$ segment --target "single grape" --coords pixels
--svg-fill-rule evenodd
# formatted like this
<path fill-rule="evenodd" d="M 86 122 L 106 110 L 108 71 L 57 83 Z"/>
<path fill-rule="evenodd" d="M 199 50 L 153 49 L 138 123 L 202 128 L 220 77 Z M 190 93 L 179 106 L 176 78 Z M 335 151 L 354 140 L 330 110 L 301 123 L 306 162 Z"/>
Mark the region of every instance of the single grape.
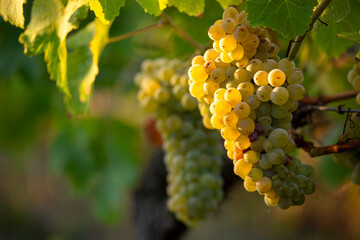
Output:
<path fill-rule="evenodd" d="M 288 101 L 289 97 L 289 93 L 287 89 L 283 87 L 275 87 L 271 92 L 271 93 L 270 97 L 272 102 L 277 105 L 282 105 L 286 103 Z"/>
<path fill-rule="evenodd" d="M 268 77 L 269 84 L 274 87 L 278 87 L 282 86 L 285 82 L 285 78 L 286 78 L 285 74 L 282 70 L 278 69 L 274 69 L 270 71 Z"/>

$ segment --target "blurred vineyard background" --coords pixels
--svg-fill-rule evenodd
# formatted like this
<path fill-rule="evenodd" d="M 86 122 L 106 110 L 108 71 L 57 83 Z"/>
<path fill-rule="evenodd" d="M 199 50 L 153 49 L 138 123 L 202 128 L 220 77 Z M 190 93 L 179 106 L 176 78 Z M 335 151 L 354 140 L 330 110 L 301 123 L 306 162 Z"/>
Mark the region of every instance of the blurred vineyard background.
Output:
<path fill-rule="evenodd" d="M 23 54 L 23 46 L 17 41 L 21 31 L 0 19 L 0 239 L 134 239 L 136 234 L 133 222 L 134 203 L 132 196 L 150 156 L 158 150 L 155 144 L 150 142 L 146 136 L 148 117 L 141 110 L 136 101 L 136 89 L 133 82 L 133 77 L 139 69 L 143 59 L 161 57 L 189 59 L 194 52 L 193 47 L 175 34 L 171 28 L 164 27 L 106 46 L 100 60 L 100 72 L 96 79 L 90 113 L 80 116 L 70 116 L 66 111 L 61 94 L 57 91 L 55 82 L 50 81 L 42 56 L 30 58 Z M 357 187 L 348 181 L 350 170 L 345 166 L 338 163 L 330 156 L 310 159 L 305 152 L 299 151 L 297 156 L 316 168 L 317 191 L 306 199 L 304 206 L 291 208 L 285 211 L 275 208 L 266 207 L 262 198 L 243 189 L 240 179 L 231 191 L 216 214 L 196 228 L 187 232 L 183 239 L 357 239 L 360 235 L 360 198 Z M 304 45 L 297 63 L 305 72 L 305 85 L 310 96 L 335 93 L 353 89 L 346 79 L 346 75 L 351 67 L 355 50 L 350 48 L 348 53 L 331 60 L 313 45 L 313 36 Z M 171 7 L 165 11 L 177 24 L 202 44 L 209 44 L 207 29 L 221 15 L 222 9 L 217 2 L 208 0 L 202 18 L 188 17 Z M 341 133 L 346 116 L 333 113 L 314 114 L 314 128 L 305 128 L 305 134 L 318 139 L 318 144 L 333 144 Z M 111 28 L 110 37 L 156 23 L 158 19 L 149 15 L 134 1 L 128 1 Z M 272 37 L 278 42 L 282 50 L 281 57 L 285 55 L 287 42 L 274 33 Z M 30 10 L 28 3 L 25 7 L 25 19 L 29 20 Z M 345 107 L 355 107 L 355 100 L 348 100 Z M 89 14 L 88 21 L 95 17 Z"/>

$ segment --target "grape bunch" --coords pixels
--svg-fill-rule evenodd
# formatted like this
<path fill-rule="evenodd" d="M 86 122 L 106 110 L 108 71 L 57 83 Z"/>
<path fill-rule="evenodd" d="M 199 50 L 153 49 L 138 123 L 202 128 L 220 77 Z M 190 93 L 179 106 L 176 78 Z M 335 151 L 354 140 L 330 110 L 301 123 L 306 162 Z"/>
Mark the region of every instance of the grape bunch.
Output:
<path fill-rule="evenodd" d="M 347 163 L 349 166 L 353 168 L 353 170 L 350 176 L 351 181 L 355 184 L 360 185 L 360 149 L 356 148 L 349 151 L 347 151 L 340 153 L 333 154 L 333 155 L 338 161 Z M 356 139 L 360 139 L 360 114 L 355 114 L 357 115 L 352 116 L 346 124 L 345 131 L 345 133 L 339 137 L 339 143 L 346 143 L 352 140 Z"/>
<path fill-rule="evenodd" d="M 358 62 L 354 64 L 352 69 L 349 72 L 347 78 L 350 84 L 352 84 L 355 90 L 360 91 L 360 62 L 359 64 Z M 360 104 L 360 92 L 359 92 L 356 97 L 356 102 L 359 106 Z"/>
<path fill-rule="evenodd" d="M 244 186 L 247 191 L 252 192 L 256 191 L 264 196 L 265 203 L 270 206 L 278 206 L 285 209 L 293 205 L 302 205 L 305 199 L 305 194 L 310 194 L 314 191 L 313 170 L 311 166 L 302 164 L 299 160 L 288 155 L 296 149 L 296 145 L 287 132 L 291 127 L 292 113 L 298 108 L 298 100 L 302 99 L 306 93 L 302 85 L 303 75 L 290 58 L 278 59 L 278 48 L 267 39 L 265 29 L 252 27 L 247 23 L 245 11 L 238 13 L 235 8 L 230 7 L 224 10 L 223 19 L 216 21 L 214 25 L 209 28 L 209 36 L 214 41 L 213 48 L 206 51 L 203 56 L 195 56 L 192 60 L 192 65 L 188 71 L 190 82 L 189 90 L 191 95 L 198 99 L 200 112 L 203 117 L 203 123 L 205 127 L 219 129 L 223 138 L 228 157 L 233 160 L 235 173 L 244 179 Z M 262 44 L 267 45 L 266 49 Z"/>
<path fill-rule="evenodd" d="M 188 65 L 176 60 L 162 59 L 146 60 L 142 63 L 141 72 L 136 75 L 135 82 L 139 86 L 138 99 L 143 109 L 154 116 L 157 122 L 157 127 L 161 134 L 164 141 L 163 147 L 165 151 L 165 162 L 168 172 L 167 179 L 168 183 L 167 192 L 169 196 L 168 202 L 168 208 L 175 213 L 176 217 L 188 225 L 193 226 L 205 218 L 216 209 L 222 198 L 222 178 L 220 174 L 222 162 L 222 148 L 219 142 L 219 137 L 217 133 L 204 128 L 201 122 L 201 117 L 197 108 L 197 100 L 188 93 L 188 83 L 189 79 L 186 73 Z"/>

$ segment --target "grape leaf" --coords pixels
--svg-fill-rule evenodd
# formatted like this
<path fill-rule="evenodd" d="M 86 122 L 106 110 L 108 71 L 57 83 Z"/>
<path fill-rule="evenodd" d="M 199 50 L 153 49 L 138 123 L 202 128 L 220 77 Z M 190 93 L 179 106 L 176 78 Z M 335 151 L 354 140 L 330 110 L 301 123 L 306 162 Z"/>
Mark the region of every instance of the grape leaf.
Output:
<path fill-rule="evenodd" d="M 344 20 L 339 23 L 332 24 L 328 26 L 324 29 L 320 29 L 316 31 L 312 31 L 312 35 L 315 43 L 321 49 L 330 57 L 338 57 L 342 53 L 346 51 L 349 47 L 353 45 L 353 42 L 342 38 L 334 37 L 338 34 L 341 33 L 345 30 L 348 32 L 359 31 L 360 27 L 360 15 L 358 14 L 360 11 L 360 2 L 356 0 L 349 0 L 351 11 Z"/>
<path fill-rule="evenodd" d="M 319 18 L 324 22 L 329 25 L 340 22 L 345 19 L 345 18 L 350 12 L 350 4 L 348 0 L 333 0 Z M 322 29 L 326 27 L 325 25 L 318 21 L 317 21 L 314 26 L 314 30 Z"/>
<path fill-rule="evenodd" d="M 261 26 L 270 27 L 277 31 L 287 39 L 291 39 L 299 35 L 302 35 L 309 27 L 311 20 L 310 18 L 313 13 L 313 9 L 317 4 L 317 0 L 270 0 L 266 1 L 260 0 L 246 0 L 246 10 L 248 14 L 248 19 L 252 25 L 257 25 Z"/>
<path fill-rule="evenodd" d="M 88 0 L 88 1 L 90 5 L 90 9 L 94 11 L 96 16 L 105 24 L 108 24 L 113 20 L 119 15 L 120 8 L 124 6 L 125 4 L 125 0 Z"/>
<path fill-rule="evenodd" d="M 108 34 L 111 24 L 105 25 L 99 20 L 95 18 L 95 21 L 87 25 L 86 27 L 69 38 L 67 42 L 68 53 L 67 60 L 68 69 L 67 74 L 68 83 L 70 92 L 70 96 L 66 95 L 65 100 L 69 113 L 74 114 L 81 113 L 89 109 L 90 97 L 92 90 L 93 83 L 99 70 L 98 67 L 98 63 L 99 57 L 108 40 Z"/>
<path fill-rule="evenodd" d="M 162 10 L 166 7 L 167 0 L 157 0 L 159 1 L 153 0 L 136 0 L 141 6 L 145 11 L 155 16 L 157 16 L 161 14 Z M 164 6 L 165 4 L 165 7 Z"/>
<path fill-rule="evenodd" d="M 65 6 L 63 0 L 35 0 L 32 7 L 30 22 L 26 28 L 24 33 L 20 35 L 19 41 L 24 45 L 25 53 L 31 56 L 44 52 L 44 56 L 51 79 L 56 80 L 58 86 L 66 95 L 70 96 L 67 79 L 67 60 L 66 37 L 69 32 L 77 28 L 79 24 L 79 20 L 85 18 L 88 10 L 87 3 L 85 0 L 69 0 Z"/>
<path fill-rule="evenodd" d="M 359 43 L 360 43 L 360 31 L 358 32 L 343 32 L 336 35 L 337 37 L 352 41 Z"/>
<path fill-rule="evenodd" d="M 3 18 L 5 21 L 9 21 L 11 24 L 21 28 L 24 28 L 24 23 L 23 6 L 26 2 L 26 0 L 0 0 L 0 14 Z"/>
<path fill-rule="evenodd" d="M 180 1 L 176 0 L 169 0 L 169 5 L 174 6 L 181 12 L 185 12 L 187 14 L 191 16 L 197 16 L 204 12 L 205 3 L 204 0 L 184 0 Z"/>
<path fill-rule="evenodd" d="M 243 1 L 237 0 L 217 0 L 217 1 L 221 6 L 224 9 L 232 5 L 238 5 Z"/>

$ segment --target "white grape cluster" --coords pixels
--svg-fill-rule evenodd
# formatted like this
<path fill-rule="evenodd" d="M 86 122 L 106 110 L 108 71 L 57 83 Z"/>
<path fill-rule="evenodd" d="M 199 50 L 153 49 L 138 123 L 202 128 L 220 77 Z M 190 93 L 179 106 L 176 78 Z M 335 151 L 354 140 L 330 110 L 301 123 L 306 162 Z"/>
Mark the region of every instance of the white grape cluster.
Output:
<path fill-rule="evenodd" d="M 164 141 L 163 147 L 165 151 L 165 162 L 168 172 L 167 178 L 168 182 L 167 192 L 169 196 L 168 207 L 174 213 L 178 219 L 190 226 L 196 225 L 199 221 L 203 220 L 216 209 L 223 196 L 222 186 L 223 182 L 220 172 L 222 164 L 222 150 L 217 133 L 204 128 L 201 122 L 201 117 L 197 108 L 197 100 L 188 93 L 188 83 L 189 79 L 186 73 L 188 65 L 176 60 L 161 59 L 145 60 L 141 67 L 141 72 L 136 75 L 135 80 L 140 89 L 138 93 L 138 99 L 145 111 L 153 114 L 157 122 L 157 127 L 161 134 Z"/>
<path fill-rule="evenodd" d="M 233 160 L 235 173 L 244 179 L 244 186 L 247 191 L 257 191 L 263 196 L 267 205 L 274 206 L 278 205 L 284 209 L 294 205 L 301 205 L 305 199 L 305 194 L 310 194 L 315 190 L 315 185 L 312 179 L 313 171 L 312 166 L 304 165 L 298 160 L 288 155 L 297 147 L 287 132 L 291 128 L 292 112 L 298 108 L 298 100 L 302 99 L 306 93 L 302 85 L 303 75 L 290 58 L 278 59 L 276 47 L 266 39 L 266 33 L 264 29 L 251 27 L 247 21 L 245 12 L 238 13 L 235 8 L 230 7 L 224 10 L 223 19 L 216 22 L 209 30 L 209 36 L 214 42 L 214 48 L 206 51 L 203 56 L 195 56 L 188 71 L 190 82 L 189 90 L 191 95 L 198 99 L 200 112 L 203 117 L 203 123 L 205 127 L 219 129 L 223 138 L 228 157 Z M 260 47 L 260 42 L 266 42 L 269 48 L 264 49 L 269 51 L 273 49 L 271 53 Z M 238 37 L 244 32 L 246 37 L 242 38 Z M 227 27 L 230 22 L 232 27 Z M 259 41 L 263 38 L 267 41 Z"/>
<path fill-rule="evenodd" d="M 350 84 L 352 84 L 355 90 L 360 91 L 360 62 L 359 64 L 358 62 L 354 64 L 353 67 L 349 72 L 347 77 Z M 360 104 L 360 92 L 359 92 L 356 97 L 356 102 L 359 106 Z"/>

